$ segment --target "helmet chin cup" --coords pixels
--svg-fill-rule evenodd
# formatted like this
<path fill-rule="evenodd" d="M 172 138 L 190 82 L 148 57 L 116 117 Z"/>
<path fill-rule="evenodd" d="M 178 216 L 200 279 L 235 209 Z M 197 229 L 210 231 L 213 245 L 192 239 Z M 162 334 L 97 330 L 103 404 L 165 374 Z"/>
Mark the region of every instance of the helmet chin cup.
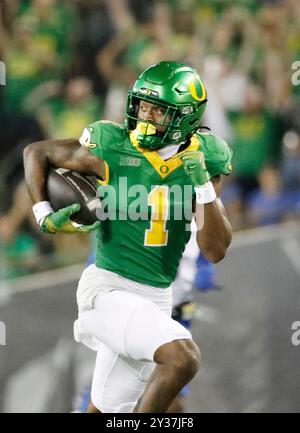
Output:
<path fill-rule="evenodd" d="M 135 130 L 138 142 L 140 146 L 140 147 L 145 148 L 152 150 L 156 149 L 162 146 L 162 137 L 157 132 L 155 125 L 154 125 L 148 121 L 138 121 Z"/>
<path fill-rule="evenodd" d="M 156 129 L 155 125 L 154 125 L 148 121 L 144 122 L 142 121 L 138 121 L 137 124 L 136 129 L 138 132 L 138 133 L 146 136 L 147 135 L 152 135 L 156 134 Z"/>
<path fill-rule="evenodd" d="M 138 134 L 137 139 L 139 143 L 140 147 L 145 148 L 150 150 L 154 150 L 159 148 L 163 146 L 161 137 L 155 134 L 156 135 L 152 135 Z"/>

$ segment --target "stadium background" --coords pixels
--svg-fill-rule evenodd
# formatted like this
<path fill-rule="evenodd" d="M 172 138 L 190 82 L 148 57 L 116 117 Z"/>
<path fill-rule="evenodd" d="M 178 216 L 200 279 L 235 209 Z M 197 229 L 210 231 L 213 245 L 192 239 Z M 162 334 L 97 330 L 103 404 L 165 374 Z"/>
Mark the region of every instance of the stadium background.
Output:
<path fill-rule="evenodd" d="M 198 305 L 194 322 L 193 333 L 203 352 L 203 366 L 191 386 L 186 410 L 197 412 L 300 411 L 300 347 L 292 343 L 292 324 L 300 320 L 300 233 L 299 229 L 300 195 L 300 86 L 293 78 L 293 63 L 300 59 L 300 5 L 298 1 L 218 0 L 113 0 L 31 0 L 3 0 L 0 5 L 0 58 L 6 65 L 6 86 L 0 86 L 0 319 L 6 326 L 6 345 L 0 345 L 0 412 L 71 411 L 76 396 L 88 380 L 93 366 L 93 354 L 72 340 L 72 324 L 76 315 L 75 294 L 77 280 L 91 246 L 91 238 L 83 236 L 47 236 L 39 233 L 32 218 L 31 207 L 23 182 L 22 152 L 27 143 L 44 138 L 78 137 L 86 124 L 101 118 L 123 122 L 126 93 L 138 73 L 151 64 L 163 59 L 179 59 L 197 67 L 207 87 L 209 100 L 204 123 L 230 143 L 234 150 L 233 175 L 225 179 L 222 197 L 236 234 L 233 244 L 225 260 L 217 266 L 217 278 L 223 290 L 216 292 L 195 294 Z"/>

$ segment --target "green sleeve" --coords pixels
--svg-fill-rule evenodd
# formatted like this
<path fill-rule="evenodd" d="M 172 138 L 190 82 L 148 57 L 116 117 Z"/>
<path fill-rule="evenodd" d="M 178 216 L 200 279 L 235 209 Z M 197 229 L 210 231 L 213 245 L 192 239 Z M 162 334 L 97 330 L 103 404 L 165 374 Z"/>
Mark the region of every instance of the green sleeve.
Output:
<path fill-rule="evenodd" d="M 116 148 L 123 147 L 126 134 L 124 127 L 120 125 L 110 121 L 105 120 L 101 120 L 93 123 L 87 126 L 84 130 L 82 135 L 79 140 L 83 147 L 84 147 L 90 152 L 97 157 L 101 159 L 106 161 L 110 166 L 114 164 L 116 159 L 115 156 L 115 152 Z"/>
<path fill-rule="evenodd" d="M 99 121 L 91 124 L 86 127 L 83 132 L 80 138 L 79 139 L 80 144 L 85 148 L 91 153 L 97 157 L 101 159 L 103 159 L 102 133 L 101 122 Z"/>

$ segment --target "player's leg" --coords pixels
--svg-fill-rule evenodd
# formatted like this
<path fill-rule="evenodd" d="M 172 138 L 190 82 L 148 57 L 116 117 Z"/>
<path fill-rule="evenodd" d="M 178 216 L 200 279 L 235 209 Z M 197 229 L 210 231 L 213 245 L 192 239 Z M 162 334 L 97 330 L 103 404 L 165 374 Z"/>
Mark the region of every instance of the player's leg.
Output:
<path fill-rule="evenodd" d="M 154 363 L 134 360 L 125 357 L 115 353 L 108 347 L 100 343 L 95 366 L 92 385 L 91 396 L 92 403 L 90 406 L 93 412 L 97 409 L 105 413 L 127 413 L 132 412 L 145 387 L 146 382 L 154 368 Z"/>
<path fill-rule="evenodd" d="M 139 411 L 160 412 L 165 412 L 182 387 L 192 379 L 199 366 L 199 351 L 196 345 L 192 342 L 190 333 L 160 310 L 158 306 L 144 298 L 131 293 L 116 290 L 96 297 L 93 309 L 82 314 L 80 320 L 82 326 L 87 332 L 106 345 L 114 352 L 135 360 L 142 360 L 155 361 L 158 365 L 151 379 L 150 385 L 143 395 Z M 126 400 L 132 402 L 132 397 Z"/>
<path fill-rule="evenodd" d="M 186 384 L 195 376 L 200 364 L 200 353 L 195 343 L 191 340 L 176 340 L 161 346 L 155 351 L 154 360 L 157 365 L 146 387 L 136 412 L 166 412 L 173 401 L 185 384 Z"/>
<path fill-rule="evenodd" d="M 135 410 L 139 412 L 166 412 L 168 408 L 185 384 L 189 382 L 195 375 L 200 365 L 200 351 L 192 339 L 190 332 L 177 322 L 166 315 L 154 304 L 150 302 L 146 302 L 134 311 L 127 324 L 126 337 L 126 349 L 133 358 L 154 360 L 157 365 L 148 383 L 138 406 Z"/>
<path fill-rule="evenodd" d="M 153 359 L 157 365 L 146 387 L 138 406 L 134 410 L 138 412 L 166 412 L 173 401 L 181 390 L 195 375 L 200 365 L 200 352 L 197 346 L 192 340 L 190 332 L 177 322 L 169 317 L 161 311 L 154 305 L 150 303 L 139 308 L 135 311 L 127 325 L 127 333 L 128 349 L 133 355 L 137 355 L 146 359 Z"/>
<path fill-rule="evenodd" d="M 101 414 L 101 411 L 93 404 L 91 400 L 90 399 L 88 406 L 86 410 L 86 413 L 94 413 Z"/>
<path fill-rule="evenodd" d="M 181 390 L 180 394 L 175 398 L 169 407 L 167 413 L 185 413 L 185 401 L 184 403 L 185 397 L 181 394 L 182 390 Z M 189 386 L 187 385 L 186 385 L 184 386 Z"/>
<path fill-rule="evenodd" d="M 81 396 L 80 404 L 78 410 L 79 413 L 101 413 L 94 405 L 91 400 L 91 385 L 85 387 L 84 391 Z"/>
<path fill-rule="evenodd" d="M 172 312 L 172 318 L 178 322 L 183 326 L 190 331 L 191 330 L 192 320 L 196 308 L 196 304 L 191 300 L 191 296 L 189 292 L 184 292 L 185 297 L 183 297 L 181 293 L 181 299 L 186 300 L 177 305 L 173 305 Z M 189 391 L 189 384 L 186 384 L 181 390 L 180 392 L 169 407 L 168 413 L 185 413 L 185 401 Z M 180 292 L 183 292 L 182 288 Z"/>

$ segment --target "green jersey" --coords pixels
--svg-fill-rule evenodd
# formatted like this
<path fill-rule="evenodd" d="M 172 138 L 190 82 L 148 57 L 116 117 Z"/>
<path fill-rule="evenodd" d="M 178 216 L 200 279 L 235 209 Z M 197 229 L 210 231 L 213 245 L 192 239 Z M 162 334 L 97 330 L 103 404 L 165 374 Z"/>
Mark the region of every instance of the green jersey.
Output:
<path fill-rule="evenodd" d="M 180 259 L 190 236 L 189 224 L 192 217 L 192 200 L 194 192 L 189 176 L 185 172 L 179 156 L 184 152 L 192 150 L 201 150 L 205 153 L 208 170 L 212 176 L 230 173 L 231 151 L 226 143 L 218 137 L 211 134 L 194 134 L 188 147 L 167 160 L 162 159 L 158 152 L 140 148 L 134 133 L 129 134 L 125 128 L 112 122 L 100 121 L 92 124 L 85 129 L 80 140 L 81 144 L 93 154 L 106 163 L 106 180 L 100 188 L 103 198 L 107 189 L 113 197 L 107 204 L 113 204 L 108 218 L 103 218 L 97 236 L 96 266 L 108 270 L 135 281 L 157 287 L 164 288 L 169 286 L 175 278 Z"/>

